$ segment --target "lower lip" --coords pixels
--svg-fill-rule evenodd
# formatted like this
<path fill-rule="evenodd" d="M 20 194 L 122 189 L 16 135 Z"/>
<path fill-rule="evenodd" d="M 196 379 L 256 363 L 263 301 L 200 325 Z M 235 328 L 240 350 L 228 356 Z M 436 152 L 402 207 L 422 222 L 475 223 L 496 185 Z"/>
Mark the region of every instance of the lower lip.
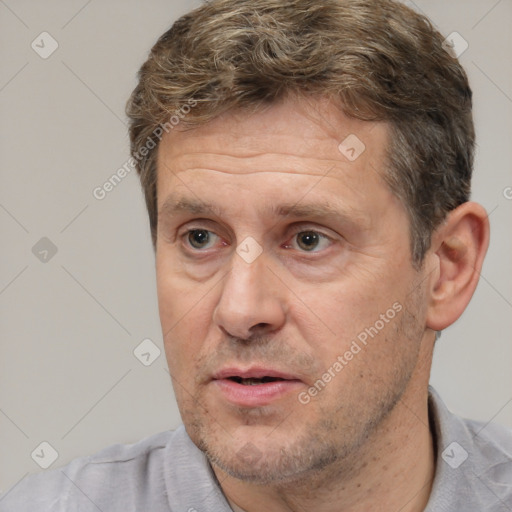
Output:
<path fill-rule="evenodd" d="M 223 394 L 225 398 L 234 404 L 239 406 L 252 407 L 265 406 L 293 391 L 297 391 L 301 387 L 302 382 L 298 380 L 290 380 L 276 381 L 254 385 L 248 385 L 240 384 L 229 379 L 219 379 L 213 381 L 218 387 Z"/>

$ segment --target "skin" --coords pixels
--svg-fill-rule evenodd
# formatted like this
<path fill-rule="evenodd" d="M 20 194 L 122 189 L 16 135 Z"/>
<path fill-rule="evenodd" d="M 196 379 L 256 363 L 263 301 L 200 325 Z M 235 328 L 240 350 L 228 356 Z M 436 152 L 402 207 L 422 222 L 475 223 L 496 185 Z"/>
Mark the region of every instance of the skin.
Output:
<path fill-rule="evenodd" d="M 232 111 L 198 128 L 172 131 L 160 144 L 158 156 L 158 200 L 159 216 L 156 250 L 158 298 L 166 354 L 181 415 L 189 436 L 207 454 L 226 497 L 246 511 L 303 511 L 424 510 L 434 475 L 434 448 L 428 420 L 427 391 L 435 333 L 453 323 L 464 310 L 475 288 L 488 240 L 488 224 L 484 209 L 470 202 L 453 211 L 432 237 L 432 245 L 419 271 L 411 262 L 409 224 L 405 209 L 383 181 L 389 127 L 384 123 L 370 123 L 345 117 L 337 107 L 324 98 L 288 98 L 253 115 Z M 275 368 L 299 378 L 298 388 L 263 407 L 241 407 L 230 404 L 212 381 L 212 374 L 224 367 L 254 365 Z M 374 325 L 395 303 L 402 307 L 307 404 L 301 403 L 297 394 L 307 392 L 366 329 Z M 339 143 L 353 133 L 365 144 L 365 151 L 352 162 L 338 150 Z M 295 209 L 280 217 L 272 208 L 284 205 L 333 207 L 327 214 L 298 217 Z M 251 236 L 263 252 L 250 264 L 235 251 Z M 210 206 L 200 211 L 176 211 L 172 206 L 184 200 Z"/>

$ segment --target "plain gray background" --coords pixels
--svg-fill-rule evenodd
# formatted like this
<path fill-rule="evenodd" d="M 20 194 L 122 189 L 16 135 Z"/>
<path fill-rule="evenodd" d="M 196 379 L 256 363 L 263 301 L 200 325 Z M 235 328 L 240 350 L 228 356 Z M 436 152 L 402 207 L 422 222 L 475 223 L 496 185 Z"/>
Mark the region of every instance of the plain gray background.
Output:
<path fill-rule="evenodd" d="M 30 455 L 45 440 L 59 453 L 52 468 L 116 442 L 133 442 L 152 433 L 176 427 L 180 422 L 166 367 L 157 312 L 153 257 L 145 209 L 136 174 L 130 174 L 101 202 L 92 195 L 129 157 L 123 105 L 135 85 L 135 74 L 155 40 L 179 16 L 200 3 L 187 1 L 55 0 L 50 1 L 0 0 L 1 73 L 0 82 L 2 186 L 0 204 L 2 251 L 0 274 L 0 305 L 2 312 L 0 368 L 0 489 L 6 490 L 30 472 L 42 471 Z M 470 45 L 460 58 L 470 77 L 474 93 L 478 142 L 473 197 L 489 211 L 492 230 L 491 245 L 474 300 L 459 322 L 443 333 L 435 354 L 432 382 L 452 410 L 465 416 L 512 426 L 511 321 L 512 296 L 511 261 L 511 230 L 512 188 L 512 97 L 511 34 L 512 4 L 510 0 L 419 1 L 407 3 L 428 15 L 445 36 L 456 30 Z M 162 355 L 148 367 L 135 358 L 133 351 L 147 337 L 162 349 Z M 58 42 L 58 49 L 44 60 L 30 45 L 45 30 Z M 33 252 L 32 247 L 49 250 L 42 237 L 50 239 L 58 251 L 43 263 Z"/>

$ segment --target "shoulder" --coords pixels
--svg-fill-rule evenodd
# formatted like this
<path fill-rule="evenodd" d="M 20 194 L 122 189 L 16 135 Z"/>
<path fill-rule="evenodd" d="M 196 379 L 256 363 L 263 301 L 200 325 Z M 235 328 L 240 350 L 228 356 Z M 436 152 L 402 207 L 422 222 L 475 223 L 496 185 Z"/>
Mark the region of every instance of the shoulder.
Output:
<path fill-rule="evenodd" d="M 508 503 L 512 503 L 512 429 L 493 423 L 486 423 L 467 420 L 461 420 L 468 434 L 468 460 L 472 458 L 472 467 L 478 480 Z"/>
<path fill-rule="evenodd" d="M 146 510 L 153 512 L 174 512 L 178 510 L 214 510 L 218 512 L 227 512 L 231 510 L 227 503 L 204 453 L 193 442 L 182 425 L 175 431 L 169 431 L 151 436 L 131 445 L 118 444 L 105 449 L 92 456 L 79 458 L 62 468 L 44 472 L 25 478 L 0 498 L 0 512 L 107 512 L 132 512 Z"/>
<path fill-rule="evenodd" d="M 512 429 L 497 424 L 480 422 L 462 418 L 453 414 L 448 410 L 435 391 L 431 388 L 429 404 L 437 448 L 436 472 L 431 497 L 427 511 L 470 510 L 483 510 L 497 512 L 509 510 L 506 504 L 512 503 Z"/>
<path fill-rule="evenodd" d="M 0 497 L 0 512 L 49 511 L 60 511 L 89 510 L 95 500 L 102 501 L 107 493 L 111 494 L 118 488 L 123 488 L 123 500 L 130 501 L 136 488 L 138 493 L 155 491 L 164 485 L 161 478 L 164 456 L 163 451 L 172 448 L 180 434 L 179 430 L 175 432 L 168 431 L 153 435 L 133 444 L 125 445 L 121 444 L 113 445 L 91 456 L 78 458 L 63 467 L 28 476 Z M 122 503 L 116 501 L 115 508 L 107 508 L 107 510 L 129 510 L 131 507 L 122 508 Z"/>

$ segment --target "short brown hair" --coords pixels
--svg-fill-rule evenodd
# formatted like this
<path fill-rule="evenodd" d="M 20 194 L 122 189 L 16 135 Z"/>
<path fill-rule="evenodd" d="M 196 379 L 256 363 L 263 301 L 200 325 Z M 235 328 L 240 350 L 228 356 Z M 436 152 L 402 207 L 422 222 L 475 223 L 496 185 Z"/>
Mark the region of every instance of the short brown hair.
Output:
<path fill-rule="evenodd" d="M 202 124 L 231 109 L 257 109 L 282 98 L 285 94 L 320 95 L 336 100 L 346 115 L 369 121 L 387 121 L 390 127 L 390 146 L 384 179 L 408 210 L 413 261 L 418 265 L 430 246 L 432 233 L 448 212 L 469 199 L 474 147 L 474 130 L 471 109 L 471 92 L 465 72 L 457 60 L 443 46 L 443 38 L 426 17 L 393 0 L 213 0 L 179 19 L 157 42 L 139 72 L 139 81 L 127 105 L 132 156 L 136 158 L 148 210 L 153 243 L 156 243 L 157 217 L 157 145 L 172 116 L 183 118 L 187 127 Z M 141 157 L 143 146 L 152 148 Z"/>

